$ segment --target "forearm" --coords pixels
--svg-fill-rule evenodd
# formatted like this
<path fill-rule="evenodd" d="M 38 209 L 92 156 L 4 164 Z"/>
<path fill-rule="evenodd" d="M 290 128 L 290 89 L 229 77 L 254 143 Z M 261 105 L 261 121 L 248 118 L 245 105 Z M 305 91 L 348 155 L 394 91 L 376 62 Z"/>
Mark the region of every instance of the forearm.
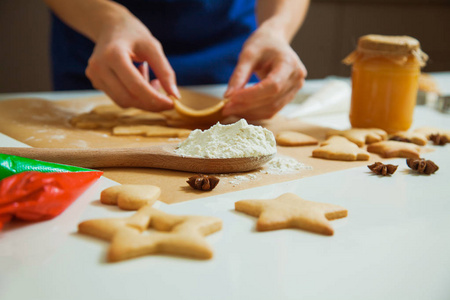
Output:
<path fill-rule="evenodd" d="M 77 31 L 89 38 L 94 42 L 97 42 L 102 33 L 113 28 L 122 21 L 125 17 L 132 17 L 131 13 L 124 7 L 114 1 L 104 0 L 44 0 L 48 7 L 63 21 Z"/>
<path fill-rule="evenodd" d="M 258 26 L 282 35 L 288 42 L 290 42 L 304 21 L 309 5 L 310 0 L 259 0 L 257 3 L 257 11 L 256 9 Z"/>

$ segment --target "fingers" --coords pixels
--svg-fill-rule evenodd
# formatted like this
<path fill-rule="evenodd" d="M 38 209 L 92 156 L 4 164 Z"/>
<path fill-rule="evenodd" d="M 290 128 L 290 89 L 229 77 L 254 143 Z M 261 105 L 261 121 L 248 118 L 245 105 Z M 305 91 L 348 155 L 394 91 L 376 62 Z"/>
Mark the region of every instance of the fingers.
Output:
<path fill-rule="evenodd" d="M 224 95 L 225 99 L 226 98 L 230 97 L 235 91 L 240 89 L 244 87 L 248 82 L 252 74 L 254 68 L 255 60 L 255 56 L 249 51 L 243 51 L 239 57 L 238 63 L 235 68 L 230 78 L 227 89 Z"/>
<path fill-rule="evenodd" d="M 244 111 L 240 113 L 235 114 L 237 117 L 244 118 L 247 120 L 258 120 L 267 119 L 271 118 L 278 112 L 288 103 L 296 96 L 297 90 L 295 89 L 290 89 L 284 94 L 280 96 L 276 99 L 270 99 L 271 101 L 266 103 L 265 105 L 251 110 Z"/>
<path fill-rule="evenodd" d="M 143 73 L 149 74 L 145 69 L 145 65 L 138 70 L 132 63 L 130 58 L 118 51 L 113 54 L 110 54 L 105 57 L 101 56 L 105 61 L 98 57 L 94 53 L 89 62 L 86 71 L 86 75 L 91 81 L 94 87 L 103 91 L 122 107 L 135 107 L 152 111 L 159 111 L 173 108 L 173 101 L 168 97 L 160 93 L 148 83 Z"/>
<path fill-rule="evenodd" d="M 160 81 L 158 79 L 154 79 L 150 81 L 151 86 L 152 85 L 155 90 L 160 91 L 162 88 Z"/>
<path fill-rule="evenodd" d="M 173 108 L 173 102 L 170 96 L 179 97 L 179 93 L 176 86 L 176 79 L 175 74 L 163 52 L 161 44 L 139 20 L 130 14 L 125 14 L 113 28 L 108 28 L 97 38 L 96 45 L 86 68 L 86 74 L 96 88 L 101 89 L 122 106 L 131 106 L 153 111 L 159 111 Z M 160 86 L 149 83 L 149 67 L 153 71 L 159 80 Z M 133 62 L 141 62 L 142 64 L 136 68 Z M 168 95 L 159 91 L 161 85 Z"/>
<path fill-rule="evenodd" d="M 127 90 L 114 73 L 110 72 L 105 72 L 98 81 L 93 82 L 94 88 L 104 91 L 110 98 L 115 100 L 118 105 L 125 108 L 130 107 L 131 104 L 134 103 L 134 98 Z"/>
<path fill-rule="evenodd" d="M 118 52 L 111 61 L 110 67 L 127 89 L 140 103 L 140 107 L 149 107 L 154 111 L 158 111 L 170 109 L 173 104 L 172 100 L 167 96 L 154 89 L 144 78 L 139 71 L 133 64 L 131 58 L 124 53 Z"/>
<path fill-rule="evenodd" d="M 305 66 L 302 61 L 298 57 L 298 62 L 297 62 L 299 69 L 299 73 L 300 77 L 304 80 L 307 76 L 308 75 L 307 70 Z"/>
<path fill-rule="evenodd" d="M 136 46 L 135 52 L 136 56 L 148 62 L 152 70 L 156 76 L 159 80 L 163 88 L 168 94 L 173 96 L 179 99 L 181 96 L 177 88 L 175 72 L 173 70 L 168 60 L 165 55 L 161 45 L 156 39 L 152 39 L 151 42 L 145 43 L 141 43 Z"/>
<path fill-rule="evenodd" d="M 138 69 L 142 76 L 143 76 L 144 80 L 148 82 L 150 81 L 149 70 L 148 64 L 145 60 L 142 64 L 139 64 Z"/>
<path fill-rule="evenodd" d="M 272 111 L 260 112 L 264 110 L 269 110 L 278 111 L 294 97 L 296 92 L 301 88 L 304 82 L 304 73 L 300 66 L 301 62 L 298 58 L 295 63 L 282 59 L 272 65 L 271 70 L 265 78 L 259 83 L 247 88 L 239 90 L 232 94 L 229 101 L 224 108 L 223 115 L 273 115 Z M 289 100 L 287 100 L 286 94 L 293 94 Z"/>

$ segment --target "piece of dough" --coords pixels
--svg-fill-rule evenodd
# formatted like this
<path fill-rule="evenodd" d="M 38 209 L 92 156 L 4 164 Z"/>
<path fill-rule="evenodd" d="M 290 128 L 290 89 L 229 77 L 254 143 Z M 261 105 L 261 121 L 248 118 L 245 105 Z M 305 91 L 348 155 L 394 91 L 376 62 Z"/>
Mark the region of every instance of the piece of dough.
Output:
<path fill-rule="evenodd" d="M 174 100 L 174 106 L 175 110 L 182 119 L 199 124 L 214 124 L 223 120 L 222 110 L 227 100 L 225 99 L 221 99 L 211 95 L 190 90 L 183 89 L 179 89 L 181 95 L 180 99 L 171 98 Z"/>

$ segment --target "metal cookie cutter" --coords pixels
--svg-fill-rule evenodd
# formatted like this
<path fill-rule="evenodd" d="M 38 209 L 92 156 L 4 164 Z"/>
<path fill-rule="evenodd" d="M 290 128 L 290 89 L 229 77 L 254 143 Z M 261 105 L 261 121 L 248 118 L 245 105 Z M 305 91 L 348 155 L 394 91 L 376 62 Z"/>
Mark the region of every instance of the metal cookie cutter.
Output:
<path fill-rule="evenodd" d="M 447 96 L 441 95 L 443 96 L 439 96 L 436 102 L 436 109 L 444 113 L 450 113 L 450 95 L 445 95 Z"/>

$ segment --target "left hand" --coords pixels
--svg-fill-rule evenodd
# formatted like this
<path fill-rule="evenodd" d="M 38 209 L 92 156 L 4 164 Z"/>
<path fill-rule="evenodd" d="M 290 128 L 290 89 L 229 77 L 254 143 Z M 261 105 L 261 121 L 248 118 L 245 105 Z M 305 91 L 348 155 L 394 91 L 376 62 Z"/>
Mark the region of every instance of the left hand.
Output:
<path fill-rule="evenodd" d="M 249 38 L 245 43 L 239 57 L 237 65 L 230 79 L 227 90 L 223 96 L 229 99 L 222 112 L 226 116 L 233 115 L 244 118 L 248 120 L 267 119 L 272 117 L 288 103 L 292 100 L 298 91 L 303 85 L 307 72 L 305 67 L 298 56 L 290 46 L 288 42 L 275 32 L 271 31 L 266 28 L 258 28 Z M 257 75 L 261 81 L 254 85 L 246 88 L 245 86 L 253 73 Z"/>

